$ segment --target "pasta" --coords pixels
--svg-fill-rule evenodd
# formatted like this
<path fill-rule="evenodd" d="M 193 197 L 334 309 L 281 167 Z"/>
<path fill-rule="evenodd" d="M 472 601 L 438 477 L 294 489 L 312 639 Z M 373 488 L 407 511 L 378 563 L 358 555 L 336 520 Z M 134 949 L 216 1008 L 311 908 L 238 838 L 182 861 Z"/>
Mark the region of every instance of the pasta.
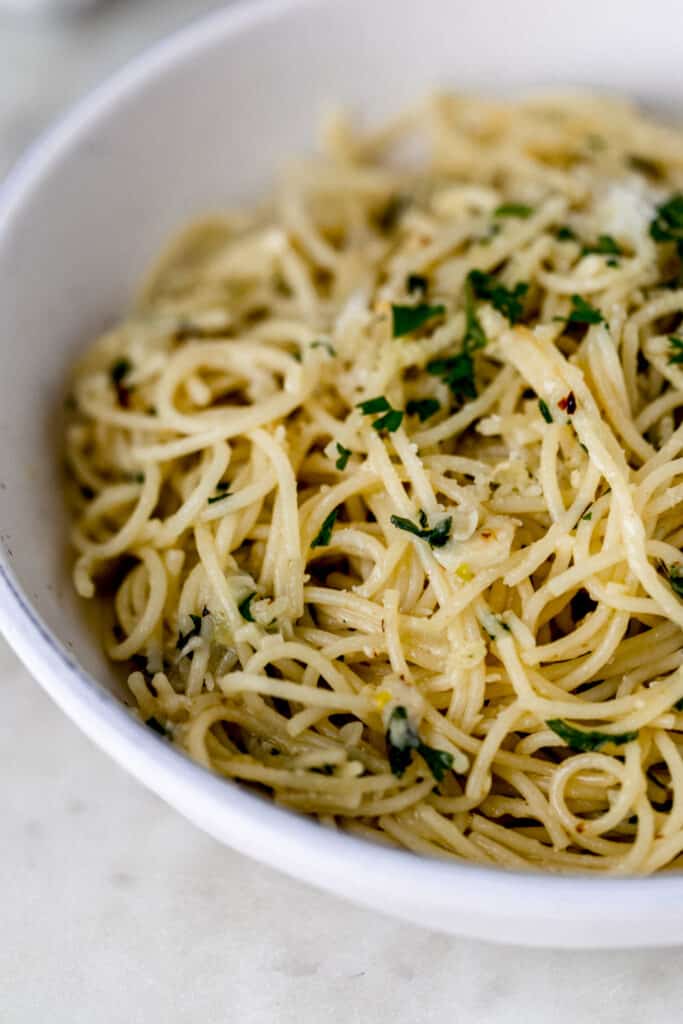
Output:
<path fill-rule="evenodd" d="M 150 277 L 134 310 L 90 347 L 74 371 L 66 429 L 75 589 L 85 599 L 101 596 L 106 655 L 126 666 L 128 693 L 142 719 L 212 771 L 270 793 L 278 803 L 337 828 L 424 854 L 516 868 L 644 874 L 680 864 L 683 842 L 683 135 L 615 99 L 547 94 L 515 102 L 437 95 L 374 132 L 357 133 L 341 112 L 326 120 L 322 155 L 290 166 L 271 200 L 259 207 L 205 219 L 183 231 Z"/>

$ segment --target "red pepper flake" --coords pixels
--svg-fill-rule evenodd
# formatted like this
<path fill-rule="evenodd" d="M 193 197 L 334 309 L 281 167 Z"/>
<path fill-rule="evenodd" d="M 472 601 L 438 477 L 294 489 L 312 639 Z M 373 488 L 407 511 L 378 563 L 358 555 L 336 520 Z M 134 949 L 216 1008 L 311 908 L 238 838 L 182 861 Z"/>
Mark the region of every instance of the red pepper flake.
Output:
<path fill-rule="evenodd" d="M 567 396 L 563 397 L 557 404 L 562 411 L 566 411 L 568 415 L 573 415 L 576 411 L 577 405 L 575 396 L 572 390 L 570 391 Z"/>
<path fill-rule="evenodd" d="M 493 535 L 492 531 L 487 529 L 481 531 L 480 535 L 482 539 L 490 539 Z"/>

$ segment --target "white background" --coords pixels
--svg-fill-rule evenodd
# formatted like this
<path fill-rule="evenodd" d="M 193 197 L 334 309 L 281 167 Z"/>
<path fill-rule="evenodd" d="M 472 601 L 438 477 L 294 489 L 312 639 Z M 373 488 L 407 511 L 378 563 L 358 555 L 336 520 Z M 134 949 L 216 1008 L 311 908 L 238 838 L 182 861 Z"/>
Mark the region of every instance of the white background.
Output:
<path fill-rule="evenodd" d="M 0 1024 L 223 1024 L 510 1024 L 613 1024 L 667 1024 L 681 1019 L 683 996 L 683 953 L 676 951 L 585 953 L 505 949 L 433 934 L 339 902 L 249 862 L 198 832 L 130 779 L 97 750 L 62 716 L 0 643 Z M 89 15 L 60 22 L 0 14 L 0 174 L 55 113 L 153 39 L 218 4 L 204 0 L 113 0 Z"/>

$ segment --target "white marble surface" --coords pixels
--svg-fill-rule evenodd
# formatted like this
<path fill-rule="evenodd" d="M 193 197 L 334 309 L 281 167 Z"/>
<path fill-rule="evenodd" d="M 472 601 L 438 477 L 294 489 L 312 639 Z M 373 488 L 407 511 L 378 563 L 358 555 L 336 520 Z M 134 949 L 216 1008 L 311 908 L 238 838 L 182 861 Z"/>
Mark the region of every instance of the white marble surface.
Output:
<path fill-rule="evenodd" d="M 335 901 L 243 859 L 197 831 L 127 777 L 77 732 L 0 643 L 0 810 L 0 1024 L 186 1024 L 291 1024 L 441 1024 L 446 1021 L 462 1024 L 566 1024 L 590 1020 L 591 1024 L 669 1024 L 680 1019 L 683 983 L 680 952 L 576 953 L 504 949 L 432 934 Z M 56 111 L 153 38 L 217 4 L 199 0 L 113 0 L 91 16 L 60 24 L 0 15 L 0 176 L 17 153 Z"/>

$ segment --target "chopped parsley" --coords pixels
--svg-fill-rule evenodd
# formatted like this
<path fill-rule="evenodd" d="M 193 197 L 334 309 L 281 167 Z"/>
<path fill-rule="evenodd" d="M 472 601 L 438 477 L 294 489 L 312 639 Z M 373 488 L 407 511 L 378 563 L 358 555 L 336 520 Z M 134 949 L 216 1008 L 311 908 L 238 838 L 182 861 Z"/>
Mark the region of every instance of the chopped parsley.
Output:
<path fill-rule="evenodd" d="M 389 719 L 386 734 L 387 753 L 392 773 L 401 778 L 412 761 L 414 750 L 421 755 L 437 782 L 441 782 L 453 765 L 453 756 L 448 752 L 431 747 L 421 741 L 419 734 L 410 721 L 407 710 L 404 706 L 400 705 L 394 708 Z"/>
<path fill-rule="evenodd" d="M 192 627 L 185 636 L 180 632 L 176 645 L 176 649 L 181 650 L 185 647 L 189 640 L 200 635 L 202 623 L 202 616 L 194 614 L 190 614 L 189 617 L 192 623 Z"/>
<path fill-rule="evenodd" d="M 392 331 L 394 338 L 401 337 L 418 329 L 435 317 L 444 315 L 446 310 L 444 304 L 432 305 L 421 303 L 415 306 L 403 305 L 392 305 L 393 326 Z"/>
<path fill-rule="evenodd" d="M 458 404 L 463 404 L 467 398 L 475 398 L 477 394 L 474 376 L 474 365 L 471 353 L 486 346 L 487 339 L 476 313 L 476 296 L 484 294 L 500 309 L 506 310 L 506 314 L 514 318 L 521 312 L 520 299 L 527 289 L 527 285 L 519 285 L 511 291 L 496 283 L 491 276 L 475 270 L 469 273 L 464 283 L 465 330 L 462 351 L 456 355 L 431 360 L 426 367 L 427 373 L 441 378 L 447 385 Z M 438 409 L 432 405 L 434 400 L 425 400 L 420 406 L 415 402 L 409 403 L 408 414 L 416 413 L 424 420 Z M 364 412 L 380 411 L 380 406 L 365 409 L 361 404 Z M 388 402 L 382 409 L 389 408 Z M 383 429 L 375 423 L 376 428 Z"/>
<path fill-rule="evenodd" d="M 494 211 L 494 217 L 501 218 L 516 218 L 527 219 L 535 212 L 531 206 L 521 203 L 510 202 L 499 205 Z"/>
<path fill-rule="evenodd" d="M 425 294 L 428 289 L 428 279 L 424 276 L 416 273 L 412 273 L 407 277 L 406 284 L 406 288 L 409 293 L 418 292 Z"/>
<path fill-rule="evenodd" d="M 539 399 L 538 405 L 542 416 L 545 421 L 549 424 L 553 422 L 553 418 L 551 413 L 547 404 L 543 399 Z"/>
<path fill-rule="evenodd" d="M 655 216 L 650 225 L 650 235 L 656 242 L 675 242 L 680 256 L 683 258 L 683 193 L 676 193 L 669 200 L 658 207 Z"/>
<path fill-rule="evenodd" d="M 670 352 L 668 362 L 670 364 L 683 364 L 683 339 L 672 335 L 669 336 Z"/>
<path fill-rule="evenodd" d="M 476 314 L 475 297 L 475 289 L 472 276 L 478 271 L 473 271 L 467 276 L 464 287 L 465 312 L 466 320 L 463 348 L 466 354 L 486 346 L 487 342 L 486 336 Z"/>
<path fill-rule="evenodd" d="M 311 548 L 315 548 L 329 545 L 331 538 L 333 528 L 338 516 L 339 509 L 335 508 L 325 519 L 317 535 L 311 543 Z"/>
<path fill-rule="evenodd" d="M 578 729 L 561 719 L 553 719 L 546 722 L 550 729 L 563 739 L 572 750 L 585 752 L 598 750 L 607 744 L 623 745 L 637 739 L 639 734 L 638 730 L 617 734 L 612 734 L 591 730 Z"/>
<path fill-rule="evenodd" d="M 677 565 L 672 565 L 668 570 L 668 580 L 673 590 L 679 597 L 683 598 L 683 566 Z"/>
<path fill-rule="evenodd" d="M 487 300 L 513 324 L 521 318 L 523 313 L 523 300 L 528 290 L 528 283 L 519 282 L 513 289 L 509 289 L 498 282 L 495 276 L 483 272 L 479 270 L 472 270 L 467 277 L 477 298 Z"/>
<path fill-rule="evenodd" d="M 400 410 L 393 409 L 385 396 L 379 396 L 376 398 L 367 400 L 357 404 L 357 408 L 360 408 L 364 415 L 369 415 L 379 412 L 385 414 L 373 421 L 372 426 L 374 430 L 393 432 L 399 428 L 403 420 L 404 412 Z"/>
<path fill-rule="evenodd" d="M 377 431 L 386 431 L 391 433 L 396 431 L 401 425 L 404 414 L 402 410 L 390 409 L 388 412 L 377 420 L 373 422 L 372 427 Z"/>
<path fill-rule="evenodd" d="M 447 517 L 434 527 L 428 529 L 426 515 L 421 511 L 420 516 L 420 527 L 408 519 L 397 515 L 392 515 L 390 520 L 393 526 L 410 533 L 418 538 L 426 541 L 433 548 L 441 548 L 449 542 L 452 523 L 452 517 Z"/>
<path fill-rule="evenodd" d="M 352 452 L 337 441 L 336 446 L 338 457 L 335 463 L 336 468 L 341 471 L 345 469 Z"/>
<path fill-rule="evenodd" d="M 120 385 L 125 377 L 129 374 L 132 369 L 132 365 L 126 358 L 121 358 L 113 363 L 110 369 L 110 375 L 112 382 L 116 385 Z"/>
<path fill-rule="evenodd" d="M 592 519 L 592 511 L 588 511 L 582 515 L 581 518 L 582 521 L 591 521 Z"/>
<path fill-rule="evenodd" d="M 229 496 L 229 491 L 230 483 L 221 480 L 216 486 L 217 494 L 208 498 L 208 504 L 213 504 Z"/>
<path fill-rule="evenodd" d="M 364 415 L 368 415 L 389 410 L 391 407 L 385 396 L 378 396 L 378 397 L 366 400 L 357 404 L 357 408 L 361 409 L 361 410 Z"/>
<path fill-rule="evenodd" d="M 336 350 L 332 344 L 328 341 L 319 339 L 312 342 L 310 347 L 313 349 L 319 348 L 323 348 L 331 357 L 335 357 L 337 354 Z"/>
<path fill-rule="evenodd" d="M 601 234 L 595 243 L 590 245 L 585 245 L 582 250 L 582 255 L 595 254 L 611 256 L 619 256 L 623 255 L 621 248 L 616 241 L 611 235 Z"/>
<path fill-rule="evenodd" d="M 558 241 L 574 241 L 578 238 L 572 228 L 567 225 L 560 226 L 555 234 Z"/>
<path fill-rule="evenodd" d="M 251 612 L 251 604 L 257 592 L 250 592 L 238 605 L 238 610 L 240 614 L 246 621 L 253 622 L 255 621 Z"/>
<path fill-rule="evenodd" d="M 468 398 L 477 398 L 477 393 L 474 378 L 474 366 L 472 358 L 468 353 L 463 352 L 455 356 L 436 359 L 429 362 L 426 367 L 428 373 L 441 378 L 448 386 L 455 399 L 461 404 Z"/>
<path fill-rule="evenodd" d="M 406 411 L 408 415 L 418 415 L 420 422 L 424 422 L 438 411 L 441 407 L 440 402 L 434 398 L 427 398 L 423 399 L 417 399 L 409 400 L 406 406 Z"/>
<path fill-rule="evenodd" d="M 571 299 L 572 310 L 567 317 L 562 317 L 556 318 L 565 321 L 569 324 L 596 324 L 605 322 L 601 312 L 589 303 L 578 294 L 572 294 Z"/>

